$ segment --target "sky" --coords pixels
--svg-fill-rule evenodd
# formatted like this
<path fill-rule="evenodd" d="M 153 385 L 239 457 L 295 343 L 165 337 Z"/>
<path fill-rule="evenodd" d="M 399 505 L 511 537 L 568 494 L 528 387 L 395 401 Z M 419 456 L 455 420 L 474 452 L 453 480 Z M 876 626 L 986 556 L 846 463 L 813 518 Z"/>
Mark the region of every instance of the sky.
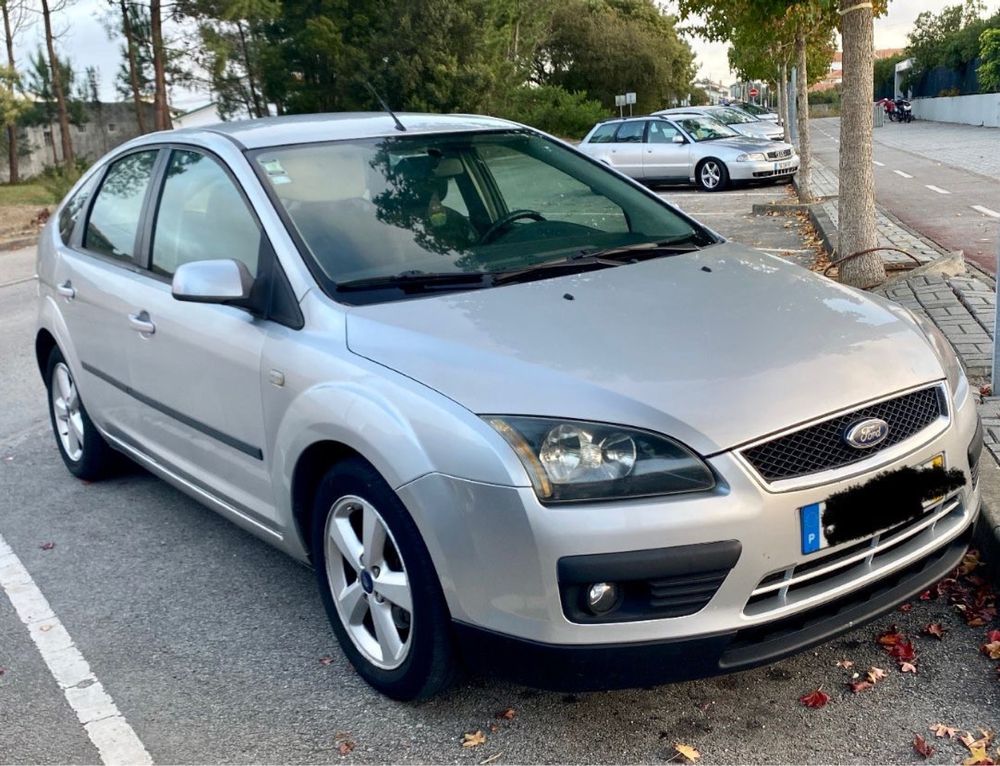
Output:
<path fill-rule="evenodd" d="M 118 100 L 114 90 L 114 79 L 120 63 L 119 42 L 110 42 L 100 19 L 106 14 L 109 7 L 107 0 L 77 0 L 53 15 L 54 29 L 61 37 L 58 43 L 61 54 L 68 57 L 76 70 L 82 73 L 87 66 L 95 66 L 100 73 L 101 97 L 105 100 Z M 877 48 L 900 48 L 905 46 L 907 37 L 918 14 L 926 10 L 937 12 L 947 5 L 955 4 L 961 0 L 891 0 L 888 15 L 875 21 L 875 42 Z M 721 43 L 711 43 L 691 37 L 690 42 L 696 54 L 700 75 L 728 85 L 734 79 L 729 70 L 727 56 L 728 45 Z M 181 109 L 194 108 L 210 101 L 210 93 L 193 91 L 177 91 L 172 96 L 172 105 Z M 22 33 L 18 42 L 22 60 L 42 42 L 40 18 L 28 29 Z M 1000 9 L 1000 0 L 990 0 L 987 4 L 991 12 Z M 672 0 L 664 0 L 663 5 L 669 9 L 673 4 Z"/>

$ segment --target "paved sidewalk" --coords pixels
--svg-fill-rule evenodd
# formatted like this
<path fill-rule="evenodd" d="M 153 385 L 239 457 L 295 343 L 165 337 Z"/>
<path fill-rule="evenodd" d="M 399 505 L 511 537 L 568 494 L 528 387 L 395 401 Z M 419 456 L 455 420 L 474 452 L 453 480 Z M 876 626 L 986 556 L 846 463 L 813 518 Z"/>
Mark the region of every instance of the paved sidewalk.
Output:
<path fill-rule="evenodd" d="M 952 344 L 975 390 L 990 384 L 996 305 L 996 281 L 973 264 L 967 264 L 966 274 L 959 276 L 926 273 L 909 275 L 902 273 L 873 291 L 897 302 L 935 324 Z M 992 541 L 993 554 L 1000 553 L 1000 419 L 1000 397 L 980 397 L 979 412 L 983 420 L 985 445 L 995 462 L 981 472 L 984 518 L 991 534 L 985 538 Z M 811 207 L 812 219 L 831 252 L 835 253 L 838 180 L 835 171 L 818 161 L 813 168 L 813 195 L 832 198 Z M 877 212 L 880 244 L 900 248 L 914 254 L 923 263 L 928 263 L 946 254 L 937 244 L 917 234 L 894 219 L 880 208 Z M 885 253 L 884 257 L 890 270 L 895 263 Z M 898 253 L 902 261 L 912 261 Z"/>

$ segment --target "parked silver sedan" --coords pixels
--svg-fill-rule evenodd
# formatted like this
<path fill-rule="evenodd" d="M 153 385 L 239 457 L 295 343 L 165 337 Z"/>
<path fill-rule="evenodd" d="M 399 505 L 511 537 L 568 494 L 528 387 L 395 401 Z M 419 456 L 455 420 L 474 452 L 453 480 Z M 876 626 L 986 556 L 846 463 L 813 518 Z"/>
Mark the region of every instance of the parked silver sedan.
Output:
<path fill-rule="evenodd" d="M 608 120 L 595 126 L 578 146 L 581 151 L 644 183 L 696 183 L 705 191 L 720 191 L 732 183 L 757 181 L 776 182 L 790 179 L 799 168 L 799 158 L 790 144 L 743 136 L 714 119 L 693 113 L 676 114 Z"/>
<path fill-rule="evenodd" d="M 980 508 L 977 469 L 982 440 L 970 387 L 944 336 L 899 306 L 850 290 L 780 259 L 726 241 L 646 189 L 551 137 L 512 122 L 473 116 L 353 114 L 281 118 L 149 134 L 116 149 L 84 175 L 43 230 L 38 247 L 38 322 L 34 350 L 45 383 L 55 442 L 69 472 L 84 481 L 107 477 L 122 453 L 257 536 L 311 566 L 331 628 L 360 676 L 390 697 L 415 700 L 445 688 L 462 662 L 479 672 L 495 669 L 533 686 L 582 689 L 645 685 L 744 669 L 805 649 L 879 615 L 943 577 L 962 560 Z M 81 524 L 102 492 L 83 492 L 66 523 Z"/>
<path fill-rule="evenodd" d="M 713 118 L 726 125 L 739 134 L 752 138 L 759 138 L 775 141 L 784 141 L 784 129 L 774 121 L 759 119 L 737 107 L 716 105 L 718 106 L 686 107 L 663 110 L 653 113 L 658 115 L 697 114 Z"/>

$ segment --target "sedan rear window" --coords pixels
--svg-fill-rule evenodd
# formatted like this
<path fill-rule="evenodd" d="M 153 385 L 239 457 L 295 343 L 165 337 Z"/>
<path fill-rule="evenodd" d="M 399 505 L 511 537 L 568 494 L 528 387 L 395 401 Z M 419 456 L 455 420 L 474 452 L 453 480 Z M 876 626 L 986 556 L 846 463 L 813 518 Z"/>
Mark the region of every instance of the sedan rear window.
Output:
<path fill-rule="evenodd" d="M 544 137 L 522 130 L 380 138 L 257 150 L 252 157 L 314 271 L 331 294 L 339 283 L 398 275 L 454 273 L 493 274 L 562 259 L 580 252 L 707 236 L 702 228 L 660 201 L 588 159 Z"/>

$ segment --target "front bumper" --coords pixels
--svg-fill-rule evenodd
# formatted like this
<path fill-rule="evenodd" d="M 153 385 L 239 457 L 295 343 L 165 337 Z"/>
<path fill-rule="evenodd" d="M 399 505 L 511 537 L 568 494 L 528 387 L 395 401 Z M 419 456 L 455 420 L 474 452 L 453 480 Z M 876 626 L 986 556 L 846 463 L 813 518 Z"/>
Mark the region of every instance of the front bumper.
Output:
<path fill-rule="evenodd" d="M 644 669 L 641 682 L 715 673 L 772 661 L 873 617 L 945 574 L 961 558 L 979 510 L 979 489 L 972 476 L 968 455 L 979 421 L 968 393 L 946 421 L 878 454 L 864 463 L 776 486 L 765 484 L 739 455 L 728 451 L 708 460 L 723 482 L 710 494 L 543 507 L 530 487 L 488 485 L 437 474 L 426 475 L 397 489 L 426 541 L 459 636 L 478 636 L 479 645 L 512 644 L 519 653 L 547 658 L 603 656 L 610 672 L 600 686 L 632 683 L 613 680 L 624 673 L 605 653 L 641 659 L 648 652 L 669 658 L 674 651 L 686 657 L 702 645 L 708 654 L 697 662 L 684 660 L 682 669 Z M 559 568 L 569 559 L 617 559 L 624 554 L 714 548 L 727 541 L 738 543 L 738 553 L 698 607 L 670 611 L 671 603 L 659 600 L 665 610 L 651 619 L 641 614 L 615 622 L 579 620 L 563 601 L 567 579 Z M 943 452 L 947 467 L 962 470 L 968 483 L 900 537 L 878 541 L 859 553 L 857 540 L 833 546 L 817 554 L 803 554 L 798 509 L 864 482 L 883 471 L 924 464 Z M 662 582 L 672 571 L 638 572 L 665 596 L 690 583 Z M 768 637 L 777 626 L 799 625 L 796 638 L 772 643 Z M 783 577 L 793 586 L 774 591 L 774 577 Z M 554 675 L 572 674 L 577 660 L 565 659 L 570 665 Z M 707 573 L 697 572 L 701 585 Z"/>
<path fill-rule="evenodd" d="M 798 171 L 800 162 L 798 155 L 790 160 L 755 162 L 732 162 L 727 165 L 732 181 L 744 181 L 765 180 L 771 178 L 789 177 Z"/>
<path fill-rule="evenodd" d="M 690 638 L 636 643 L 561 646 L 520 639 L 456 622 L 453 630 L 465 665 L 479 672 L 490 672 L 528 686 L 559 691 L 585 691 L 641 687 L 708 677 L 771 663 L 824 642 L 875 619 L 939 581 L 960 563 L 974 534 L 971 524 L 960 536 L 922 560 L 848 596 L 802 614 L 762 626 Z"/>

